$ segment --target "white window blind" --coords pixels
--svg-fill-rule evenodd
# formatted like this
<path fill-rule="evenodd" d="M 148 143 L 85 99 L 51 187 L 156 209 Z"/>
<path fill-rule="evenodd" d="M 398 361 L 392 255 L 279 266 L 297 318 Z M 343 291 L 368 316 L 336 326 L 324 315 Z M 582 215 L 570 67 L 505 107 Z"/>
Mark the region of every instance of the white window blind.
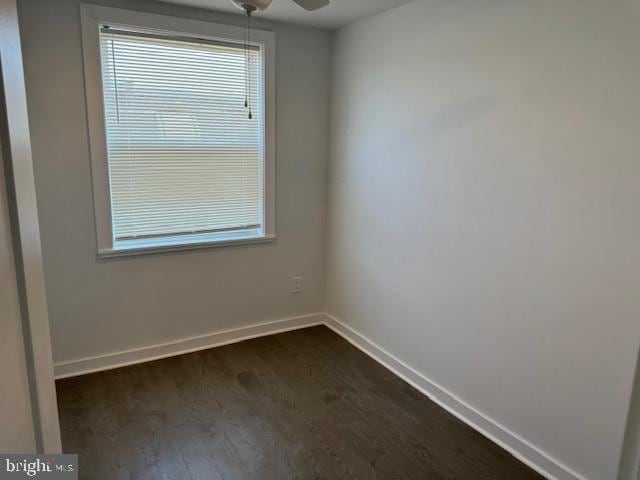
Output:
<path fill-rule="evenodd" d="M 264 210 L 263 174 L 264 168 L 263 62 L 261 49 L 228 42 L 174 37 L 146 32 L 137 32 L 102 26 L 100 32 L 101 65 L 103 86 L 113 239 L 116 246 L 118 242 L 145 241 L 191 238 L 224 233 L 260 235 L 263 228 Z M 249 120 L 249 109 L 245 108 L 245 96 L 248 96 L 253 118 Z"/>

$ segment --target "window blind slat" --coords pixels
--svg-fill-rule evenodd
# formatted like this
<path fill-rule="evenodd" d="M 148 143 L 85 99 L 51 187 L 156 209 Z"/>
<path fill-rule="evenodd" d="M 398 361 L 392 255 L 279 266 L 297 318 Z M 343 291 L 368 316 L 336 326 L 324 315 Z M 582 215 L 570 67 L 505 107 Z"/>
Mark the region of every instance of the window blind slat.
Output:
<path fill-rule="evenodd" d="M 156 237 L 187 235 L 202 232 L 220 232 L 262 228 L 264 194 L 262 176 L 264 162 L 262 97 L 263 71 L 261 50 L 254 46 L 248 50 L 228 42 L 200 42 L 196 39 L 174 39 L 167 36 L 102 28 L 100 38 L 113 234 L 114 242 Z M 246 91 L 249 95 L 253 119 L 249 119 L 244 104 Z M 248 56 L 249 76 L 245 67 Z"/>

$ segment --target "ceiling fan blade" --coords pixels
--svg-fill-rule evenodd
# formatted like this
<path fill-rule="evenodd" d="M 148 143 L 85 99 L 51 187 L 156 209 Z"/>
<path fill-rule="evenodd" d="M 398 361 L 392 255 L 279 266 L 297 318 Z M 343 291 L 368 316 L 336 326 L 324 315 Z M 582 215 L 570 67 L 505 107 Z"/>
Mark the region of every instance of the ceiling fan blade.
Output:
<path fill-rule="evenodd" d="M 303 8 L 309 11 L 317 10 L 330 4 L 329 0 L 292 0 L 297 4 Z"/>

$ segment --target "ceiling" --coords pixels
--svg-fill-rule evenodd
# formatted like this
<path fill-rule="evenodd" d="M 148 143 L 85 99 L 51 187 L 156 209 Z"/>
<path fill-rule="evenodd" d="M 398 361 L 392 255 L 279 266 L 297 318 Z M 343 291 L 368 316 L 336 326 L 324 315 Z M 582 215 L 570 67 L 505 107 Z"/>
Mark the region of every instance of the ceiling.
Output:
<path fill-rule="evenodd" d="M 311 12 L 306 11 L 290 0 L 273 0 L 271 6 L 266 10 L 257 14 L 264 18 L 329 29 L 335 29 L 400 5 L 407 3 L 412 0 L 332 0 L 330 5 L 321 9 Z M 243 12 L 233 6 L 229 0 L 161 0 L 166 2 L 240 14 Z"/>

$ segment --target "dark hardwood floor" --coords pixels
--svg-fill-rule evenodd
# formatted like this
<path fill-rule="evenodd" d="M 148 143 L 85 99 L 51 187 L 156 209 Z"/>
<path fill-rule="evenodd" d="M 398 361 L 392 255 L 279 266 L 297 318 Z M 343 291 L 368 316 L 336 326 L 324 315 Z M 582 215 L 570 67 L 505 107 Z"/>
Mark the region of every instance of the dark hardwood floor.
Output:
<path fill-rule="evenodd" d="M 58 381 L 57 387 L 65 453 L 79 453 L 80 478 L 113 480 L 120 479 L 317 479 L 474 479 L 539 479 L 543 478 L 438 406 L 325 327 L 314 327 L 149 363 Z"/>

